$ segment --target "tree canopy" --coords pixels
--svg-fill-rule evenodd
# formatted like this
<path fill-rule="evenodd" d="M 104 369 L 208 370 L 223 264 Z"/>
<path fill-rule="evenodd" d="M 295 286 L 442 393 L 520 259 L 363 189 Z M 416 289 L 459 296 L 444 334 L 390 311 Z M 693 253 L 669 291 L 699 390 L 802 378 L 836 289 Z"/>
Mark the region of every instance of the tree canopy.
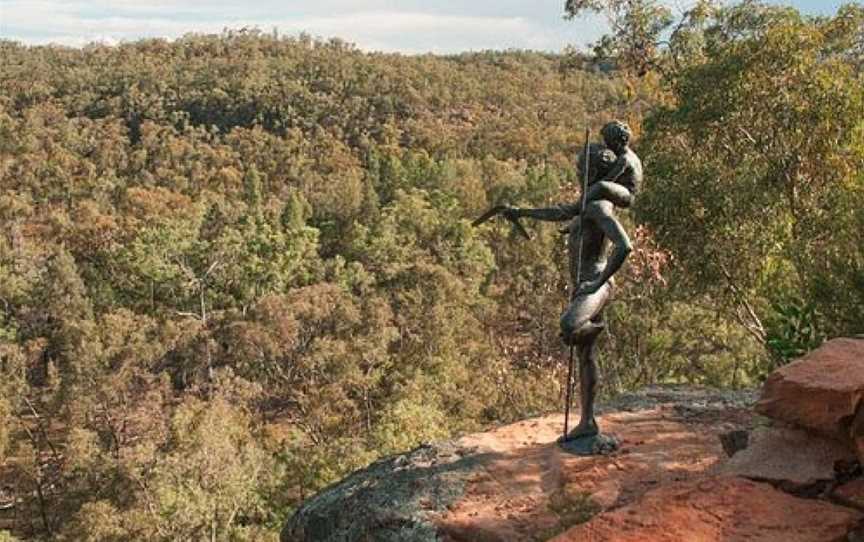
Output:
<path fill-rule="evenodd" d="M 864 229 L 862 8 L 852 4 L 831 17 L 805 17 L 793 10 L 748 2 L 723 8 L 700 2 L 677 21 L 655 2 L 571 2 L 565 6 L 572 16 L 601 9 L 614 24 L 598 50 L 610 64 L 596 70 L 585 57 L 520 51 L 408 56 L 362 52 L 346 42 L 240 31 L 76 49 L 0 42 L 0 481 L 14 496 L 13 507 L 0 507 L 0 537 L 71 540 L 275 540 L 281 522 L 302 498 L 372 459 L 421 443 L 560 408 L 565 359 L 556 324 L 567 297 L 566 246 L 553 226 L 532 225 L 533 242 L 525 243 L 503 223 L 473 228 L 470 221 L 492 204 L 547 205 L 578 199 L 574 160 L 585 126 L 596 130 L 613 117 L 631 121 L 648 176 L 632 213 L 621 214 L 636 246 L 616 285 L 602 356 L 606 394 L 659 381 L 725 386 L 752 386 L 772 368 L 831 335 L 861 332 L 864 302 Z"/>

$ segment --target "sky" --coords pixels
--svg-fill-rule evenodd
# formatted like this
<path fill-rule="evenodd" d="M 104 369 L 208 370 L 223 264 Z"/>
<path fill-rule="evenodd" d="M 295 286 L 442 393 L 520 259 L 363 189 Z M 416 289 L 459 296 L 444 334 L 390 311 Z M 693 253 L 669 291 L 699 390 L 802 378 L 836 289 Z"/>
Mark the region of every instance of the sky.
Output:
<path fill-rule="evenodd" d="M 559 51 L 568 45 L 583 48 L 598 38 L 605 28 L 598 16 L 587 16 L 571 22 L 563 19 L 564 0 L 185 0 L 0 0 L 0 38 L 31 44 L 56 44 L 80 46 L 93 41 L 112 44 L 148 37 L 176 38 L 187 33 L 218 33 L 227 28 L 254 27 L 266 32 L 276 30 L 284 36 L 304 32 L 317 37 L 339 37 L 365 50 L 410 53 L 446 53 L 490 49 L 523 49 Z M 808 13 L 832 14 L 845 0 L 773 0 L 777 3 L 791 4 Z M 678 11 L 686 7 L 688 0 L 669 0 L 668 4 Z"/>

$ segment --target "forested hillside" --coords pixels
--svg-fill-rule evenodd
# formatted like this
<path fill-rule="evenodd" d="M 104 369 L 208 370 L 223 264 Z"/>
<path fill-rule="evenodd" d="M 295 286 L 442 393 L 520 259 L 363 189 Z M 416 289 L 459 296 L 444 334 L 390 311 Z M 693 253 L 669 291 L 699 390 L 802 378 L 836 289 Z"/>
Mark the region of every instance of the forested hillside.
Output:
<path fill-rule="evenodd" d="M 526 242 L 501 223 L 472 229 L 470 221 L 492 204 L 546 205 L 578 198 L 573 162 L 586 126 L 596 130 L 612 117 L 631 121 L 648 173 L 635 213 L 623 215 L 637 248 L 618 280 L 601 359 L 607 394 L 661 380 L 741 387 L 758 381 L 768 369 L 828 334 L 855 332 L 864 299 L 862 184 L 861 43 L 847 37 L 860 27 L 861 9 L 827 20 L 804 19 L 792 11 L 766 10 L 758 21 L 732 9 L 692 27 L 686 57 L 671 73 L 597 70 L 587 58 L 514 51 L 439 57 L 368 54 L 342 42 L 241 32 L 75 49 L 0 43 L 0 526 L 16 536 L 76 540 L 273 540 L 287 514 L 311 492 L 378 457 L 447 436 L 560 408 L 566 355 L 556 334 L 567 293 L 565 241 L 554 226 L 531 225 L 532 241 Z"/>

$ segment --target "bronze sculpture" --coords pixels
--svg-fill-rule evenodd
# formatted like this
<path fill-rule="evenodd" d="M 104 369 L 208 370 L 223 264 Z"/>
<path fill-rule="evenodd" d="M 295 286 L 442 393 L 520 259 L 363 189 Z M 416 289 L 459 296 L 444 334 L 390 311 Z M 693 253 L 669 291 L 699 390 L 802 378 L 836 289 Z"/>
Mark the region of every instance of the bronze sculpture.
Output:
<path fill-rule="evenodd" d="M 620 268 L 632 250 L 631 240 L 615 215 L 615 208 L 630 208 L 642 180 L 642 165 L 637 155 L 629 148 L 630 130 L 625 124 L 615 121 L 604 126 L 601 132 L 606 146 L 586 143 L 586 151 L 580 154 L 579 167 L 586 180 L 583 186 L 584 202 L 547 208 L 527 209 L 507 207 L 498 210 L 502 216 L 517 225 L 520 217 L 559 222 L 571 220 L 567 233 L 571 283 L 570 301 L 560 320 L 562 341 L 572 348 L 578 351 L 580 390 L 580 423 L 570 432 L 565 431 L 562 443 L 583 440 L 574 450 L 578 453 L 597 453 L 598 448 L 615 448 L 615 438 L 602 439 L 595 419 L 594 410 L 598 379 L 595 348 L 598 337 L 604 329 L 603 311 L 611 297 L 614 282 L 611 278 Z M 607 260 L 606 247 L 610 242 L 613 248 L 611 255 Z M 569 394 L 571 383 L 568 376 L 567 391 L 569 413 Z"/>

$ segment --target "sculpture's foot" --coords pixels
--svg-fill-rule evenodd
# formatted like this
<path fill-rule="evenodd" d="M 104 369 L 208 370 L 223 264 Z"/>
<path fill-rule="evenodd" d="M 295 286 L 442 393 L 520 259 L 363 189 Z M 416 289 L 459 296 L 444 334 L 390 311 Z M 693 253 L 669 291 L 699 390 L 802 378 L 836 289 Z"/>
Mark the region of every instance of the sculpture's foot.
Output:
<path fill-rule="evenodd" d="M 581 456 L 604 455 L 608 455 L 616 451 L 620 448 L 620 442 L 618 438 L 610 434 L 596 433 L 573 438 L 568 435 L 568 439 L 559 438 L 559 446 L 565 451 L 572 454 Z"/>
<path fill-rule="evenodd" d="M 599 435 L 599 427 L 595 419 L 593 417 L 588 419 L 584 419 L 573 429 L 567 434 L 566 439 L 563 436 L 561 440 L 566 441 L 573 440 L 584 437 Z"/>

